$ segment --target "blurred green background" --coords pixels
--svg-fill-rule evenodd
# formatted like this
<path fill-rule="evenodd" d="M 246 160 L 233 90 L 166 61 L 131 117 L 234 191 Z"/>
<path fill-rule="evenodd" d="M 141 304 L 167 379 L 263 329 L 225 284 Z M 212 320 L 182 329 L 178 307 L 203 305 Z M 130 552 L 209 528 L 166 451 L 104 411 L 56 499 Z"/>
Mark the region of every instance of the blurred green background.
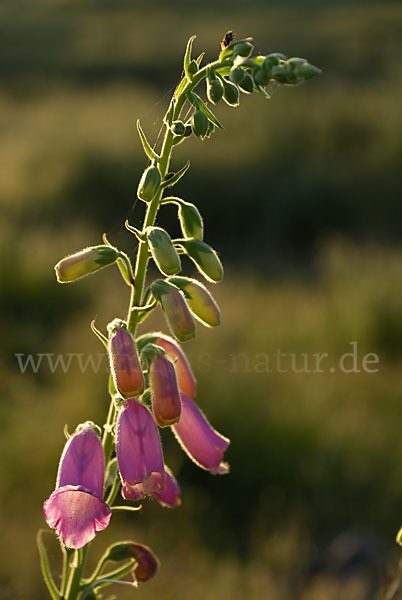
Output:
<path fill-rule="evenodd" d="M 256 599 L 351 600 L 382 598 L 400 554 L 393 540 L 401 524 L 402 488 L 402 372 L 402 205 L 401 201 L 402 119 L 402 4 L 396 1 L 264 0 L 212 2 L 101 0 L 3 0 L 0 6 L 0 208 L 2 357 L 0 418 L 2 559 L 0 566 L 0 599 L 45 599 L 34 539 L 37 528 L 44 526 L 41 504 L 53 489 L 65 422 L 70 430 L 90 417 L 102 424 L 107 404 L 105 358 L 98 373 L 81 372 L 75 360 L 66 374 L 60 367 L 53 374 L 45 359 L 38 370 L 21 373 L 15 354 L 96 354 L 104 351 L 88 328 L 92 317 L 102 329 L 114 316 L 124 316 L 128 300 L 127 289 L 113 268 L 72 286 L 57 286 L 52 267 L 65 254 L 99 242 L 104 230 L 113 243 L 135 256 L 135 239 L 124 231 L 124 219 L 139 227 L 144 207 L 135 201 L 135 190 L 145 161 L 134 127 L 138 117 L 151 140 L 156 140 L 169 99 L 180 74 L 183 50 L 189 35 L 198 34 L 194 49 L 213 61 L 225 30 L 233 29 L 239 37 L 254 36 L 257 52 L 304 56 L 324 70 L 323 77 L 296 88 L 279 87 L 268 102 L 261 97 L 243 96 L 238 110 L 219 105 L 215 111 L 226 127 L 204 143 L 192 139 L 177 149 L 173 167 L 190 157 L 193 167 L 174 192 L 199 206 L 206 222 L 206 240 L 219 251 L 226 267 L 226 280 L 213 289 L 223 311 L 223 325 L 217 330 L 198 329 L 197 339 L 185 345 L 198 378 L 198 399 L 213 424 L 233 441 L 227 454 L 232 468 L 230 476 L 212 477 L 188 461 L 168 432 L 163 432 L 167 461 L 178 475 L 183 491 L 183 507 L 171 512 L 147 501 L 140 515 L 115 514 L 110 528 L 96 538 L 90 561 L 94 562 L 108 541 L 134 539 L 150 545 L 161 559 L 161 573 L 137 592 L 143 599 L 186 600 Z M 285 353 L 328 353 L 334 364 L 351 346 L 356 340 L 359 360 L 368 352 L 380 356 L 377 373 L 331 373 L 328 361 L 323 373 L 267 373 L 261 367 L 261 354 L 272 358 L 278 349 Z M 175 211 L 166 207 L 158 222 L 175 234 Z M 52 561 L 57 571 L 59 551 L 49 534 Z M 134 593 L 122 587 L 115 592 L 122 600 Z M 143 326 L 165 327 L 160 317 Z M 233 355 L 244 354 L 233 368 Z"/>

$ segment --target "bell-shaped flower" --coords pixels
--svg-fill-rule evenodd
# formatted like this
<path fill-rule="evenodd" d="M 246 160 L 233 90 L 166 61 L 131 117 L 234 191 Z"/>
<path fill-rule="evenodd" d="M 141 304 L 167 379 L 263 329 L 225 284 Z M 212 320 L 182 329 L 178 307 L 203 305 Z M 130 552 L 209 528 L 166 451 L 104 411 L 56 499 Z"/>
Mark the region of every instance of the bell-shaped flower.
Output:
<path fill-rule="evenodd" d="M 196 390 L 196 381 L 189 363 L 184 353 L 181 348 L 174 339 L 161 333 L 158 333 L 154 343 L 164 349 L 168 358 L 174 363 L 178 382 L 179 390 L 191 398 L 194 398 Z"/>
<path fill-rule="evenodd" d="M 158 354 L 151 360 L 150 369 L 150 382 L 152 397 L 152 406 L 155 419 L 159 426 L 164 427 L 178 422 L 180 418 L 181 408 L 181 401 L 176 372 L 172 362 L 166 355 Z"/>
<path fill-rule="evenodd" d="M 162 491 L 152 494 L 158 501 L 162 506 L 172 508 L 178 507 L 181 503 L 181 499 L 180 497 L 181 491 L 179 486 L 171 470 L 165 465 L 166 484 L 164 489 Z"/>
<path fill-rule="evenodd" d="M 133 336 L 124 328 L 120 326 L 121 321 L 115 319 L 108 327 L 110 333 L 109 346 L 108 346 L 110 362 L 111 372 L 115 386 L 118 391 L 123 398 L 130 398 L 140 395 L 144 389 L 144 378 L 135 342 Z"/>
<path fill-rule="evenodd" d="M 212 427 L 201 410 L 194 401 L 181 393 L 182 407 L 180 422 L 172 426 L 173 431 L 181 446 L 191 459 L 200 467 L 210 471 L 213 474 L 226 474 L 229 470 L 228 464 L 222 461 L 224 453 L 229 445 L 231 441 L 219 433 Z"/>
<path fill-rule="evenodd" d="M 93 423 L 88 422 L 79 426 L 74 434 L 66 444 L 60 460 L 55 491 L 51 495 L 44 503 L 44 512 L 48 525 L 56 530 L 64 545 L 70 548 L 81 548 L 91 541 L 98 531 L 104 530 L 110 521 L 111 511 L 108 505 L 102 500 L 104 477 L 104 459 L 103 448 Z"/>
<path fill-rule="evenodd" d="M 116 426 L 116 450 L 122 484 L 122 494 L 125 499 L 138 500 L 143 497 L 161 491 L 165 486 L 165 472 L 161 444 L 158 431 L 152 415 L 148 408 L 132 397 L 124 403 L 119 413 Z"/>

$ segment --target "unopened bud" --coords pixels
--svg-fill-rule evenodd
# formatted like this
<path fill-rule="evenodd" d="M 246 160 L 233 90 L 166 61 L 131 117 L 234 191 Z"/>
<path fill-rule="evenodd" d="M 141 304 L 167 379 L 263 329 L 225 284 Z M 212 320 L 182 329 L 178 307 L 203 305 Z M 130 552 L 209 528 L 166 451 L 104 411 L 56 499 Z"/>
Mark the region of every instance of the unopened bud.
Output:
<path fill-rule="evenodd" d="M 268 73 L 265 69 L 261 68 L 259 68 L 255 70 L 253 74 L 254 80 L 256 84 L 262 86 L 266 86 L 268 83 L 270 78 Z"/>
<path fill-rule="evenodd" d="M 199 139 L 203 140 L 207 134 L 209 121 L 205 114 L 200 110 L 196 109 L 192 116 L 192 131 Z"/>
<path fill-rule="evenodd" d="M 239 104 L 239 91 L 236 85 L 229 81 L 225 79 L 223 81 L 224 91 L 223 100 L 230 106 L 237 107 Z"/>
<path fill-rule="evenodd" d="M 244 79 L 245 73 L 244 69 L 240 67 L 233 67 L 230 71 L 229 77 L 232 82 L 237 85 L 239 85 L 242 81 Z"/>
<path fill-rule="evenodd" d="M 240 89 L 244 92 L 247 93 L 252 93 L 254 90 L 254 83 L 253 78 L 249 72 L 245 70 L 244 75 L 244 76 L 242 80 L 239 84 Z"/>
<path fill-rule="evenodd" d="M 168 357 L 158 354 L 151 360 L 150 373 L 150 382 L 152 397 L 152 406 L 155 419 L 159 426 L 163 427 L 171 425 L 179 421 L 181 412 L 181 402 L 176 371 L 173 363 Z"/>
<path fill-rule="evenodd" d="M 264 59 L 262 67 L 269 72 L 273 66 L 279 65 L 281 60 L 286 60 L 286 56 L 280 53 L 272 53 L 268 55 Z"/>
<path fill-rule="evenodd" d="M 161 176 L 158 167 L 155 165 L 148 167 L 144 172 L 142 176 L 137 190 L 137 194 L 139 198 L 147 202 L 152 200 L 159 188 L 161 181 Z"/>
<path fill-rule="evenodd" d="M 110 333 L 109 346 L 108 346 L 110 362 L 111 372 L 116 389 L 123 398 L 131 398 L 140 395 L 144 390 L 144 379 L 134 339 L 132 335 L 127 330 L 120 326 L 121 321 L 115 320 L 108 327 Z"/>
<path fill-rule="evenodd" d="M 198 70 L 198 66 L 195 60 L 192 60 L 189 65 L 188 68 L 188 73 L 192 76 L 196 74 Z"/>
<path fill-rule="evenodd" d="M 185 132 L 185 126 L 183 122 L 181 121 L 174 121 L 171 126 L 171 130 L 174 135 L 176 135 L 183 136 Z"/>
<path fill-rule="evenodd" d="M 208 245 L 200 240 L 192 239 L 190 240 L 184 240 L 180 242 L 186 253 L 193 261 L 198 269 L 209 282 L 218 282 L 222 280 L 223 276 L 223 266 L 216 252 Z"/>
<path fill-rule="evenodd" d="M 126 541 L 128 542 L 119 542 L 109 547 L 105 556 L 105 560 L 120 561 L 134 558 L 137 564 L 134 568 L 134 573 L 137 581 L 144 582 L 150 579 L 157 572 L 159 565 L 157 558 L 149 547 L 138 543 Z"/>
<path fill-rule="evenodd" d="M 223 85 L 220 79 L 216 78 L 212 80 L 208 79 L 207 82 L 207 97 L 213 104 L 217 104 L 221 99 L 223 95 Z"/>
<path fill-rule="evenodd" d="M 168 280 L 183 291 L 188 305 L 193 315 L 205 325 L 212 327 L 220 325 L 221 319 L 221 312 L 212 295 L 203 284 L 193 279 L 185 277 L 173 277 Z"/>
<path fill-rule="evenodd" d="M 192 238 L 203 239 L 203 221 L 200 213 L 195 205 L 190 203 L 184 202 L 180 202 L 179 207 L 178 214 L 182 232 L 185 237 Z"/>
<path fill-rule="evenodd" d="M 245 40 L 241 40 L 233 44 L 233 56 L 236 57 L 236 56 L 247 57 L 250 55 L 254 47 L 251 43 Z"/>
<path fill-rule="evenodd" d="M 151 227 L 147 229 L 146 233 L 150 251 L 155 262 L 160 271 L 165 275 L 174 274 L 180 272 L 181 268 L 181 263 L 180 258 L 168 233 L 164 229 L 157 227 Z"/>
<path fill-rule="evenodd" d="M 104 267 L 114 263 L 119 256 L 118 250 L 108 245 L 98 245 L 100 246 L 89 247 L 79 252 L 64 258 L 55 265 L 55 269 L 57 280 L 61 283 L 66 283 L 75 281 L 99 270 Z"/>
<path fill-rule="evenodd" d="M 195 336 L 195 325 L 194 320 L 187 306 L 184 298 L 180 290 L 175 286 L 165 281 L 159 279 L 153 282 L 151 286 L 151 290 L 154 296 L 160 303 L 169 326 L 174 336 L 180 341 L 185 341 Z"/>
<path fill-rule="evenodd" d="M 173 338 L 161 333 L 160 332 L 154 342 L 156 344 L 164 349 L 168 358 L 174 363 L 178 382 L 179 390 L 186 394 L 189 398 L 194 398 L 196 391 L 196 381 L 190 365 L 182 349 Z"/>

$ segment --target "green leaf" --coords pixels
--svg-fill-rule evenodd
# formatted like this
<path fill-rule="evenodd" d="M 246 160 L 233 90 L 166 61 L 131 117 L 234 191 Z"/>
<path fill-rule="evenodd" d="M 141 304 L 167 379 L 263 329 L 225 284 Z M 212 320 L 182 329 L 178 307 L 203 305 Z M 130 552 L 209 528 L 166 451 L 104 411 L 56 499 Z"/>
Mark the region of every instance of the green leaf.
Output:
<path fill-rule="evenodd" d="M 207 116 L 208 120 L 215 124 L 218 128 L 223 129 L 223 126 L 215 116 L 205 104 L 202 100 L 197 94 L 193 93 L 193 97 L 194 95 L 196 97 L 199 109 Z"/>
<path fill-rule="evenodd" d="M 42 536 L 45 531 L 40 529 L 37 535 L 37 545 L 40 556 L 40 560 L 41 568 L 44 580 L 48 588 L 50 595 L 53 600 L 60 600 L 61 597 L 56 585 L 51 574 L 48 560 L 47 553 L 45 546 L 43 542 Z"/>
<path fill-rule="evenodd" d="M 140 120 L 138 119 L 136 124 L 140 139 L 145 153 L 150 159 L 151 160 L 158 159 L 159 155 L 154 151 L 147 140 L 145 135 L 142 129 L 140 124 Z"/>
<path fill-rule="evenodd" d="M 193 43 L 196 38 L 196 35 L 192 35 L 188 41 L 185 53 L 184 60 L 184 71 L 188 80 L 191 81 L 193 76 L 190 71 L 191 58 L 192 50 Z"/>
<path fill-rule="evenodd" d="M 163 189 L 174 185 L 182 178 L 189 168 L 190 166 L 190 161 L 187 161 L 185 165 L 178 171 L 169 179 L 167 180 L 162 182 L 160 186 L 162 190 Z"/>

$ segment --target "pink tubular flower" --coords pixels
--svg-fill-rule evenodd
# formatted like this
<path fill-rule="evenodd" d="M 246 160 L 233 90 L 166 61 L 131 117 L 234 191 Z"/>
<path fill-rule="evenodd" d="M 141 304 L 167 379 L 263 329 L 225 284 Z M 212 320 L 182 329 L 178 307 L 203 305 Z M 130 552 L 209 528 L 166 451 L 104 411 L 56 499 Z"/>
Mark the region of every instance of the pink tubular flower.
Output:
<path fill-rule="evenodd" d="M 109 347 L 109 352 L 111 371 L 115 386 L 118 391 L 123 398 L 130 398 L 141 394 L 144 389 L 144 378 L 135 342 L 133 336 L 125 329 L 117 325 L 115 321 L 109 325 L 110 332 Z"/>
<path fill-rule="evenodd" d="M 180 391 L 190 398 L 194 398 L 196 390 L 196 381 L 189 363 L 184 353 L 179 345 L 170 337 L 161 333 L 159 333 L 157 338 L 154 343 L 164 349 L 168 357 L 174 364 Z"/>
<path fill-rule="evenodd" d="M 158 431 L 151 413 L 148 408 L 132 397 L 124 404 L 118 416 L 116 428 L 116 450 L 121 478 L 123 483 L 122 492 L 123 497 L 127 499 L 138 500 L 143 497 L 162 490 L 165 486 L 165 474 L 161 444 Z"/>
<path fill-rule="evenodd" d="M 164 355 L 158 354 L 152 359 L 150 369 L 150 382 L 151 386 L 153 411 L 155 419 L 159 426 L 164 427 L 178 422 L 180 418 L 181 408 L 181 401 L 177 378 L 174 366 L 171 360 Z"/>
<path fill-rule="evenodd" d="M 218 433 L 209 423 L 203 413 L 194 401 L 182 393 L 181 395 L 182 405 L 181 417 L 179 422 L 172 426 L 173 431 L 183 449 L 194 462 L 200 467 L 210 471 L 213 474 L 225 474 L 229 472 L 229 467 L 227 463 L 222 462 L 223 455 L 230 443 L 230 440 Z"/>
<path fill-rule="evenodd" d="M 171 470 L 165 465 L 166 484 L 164 489 L 160 492 L 154 493 L 153 495 L 163 507 L 175 508 L 181 504 L 181 500 L 180 496 L 181 492 L 180 488 Z"/>
<path fill-rule="evenodd" d="M 79 426 L 74 434 L 66 444 L 60 461 L 55 491 L 51 495 L 44 503 L 44 511 L 47 522 L 51 528 L 55 528 L 66 547 L 77 549 L 83 547 L 93 539 L 98 531 L 104 530 L 110 521 L 111 511 L 108 505 L 102 500 L 104 476 L 104 460 L 103 449 L 93 423 L 88 422 Z"/>

